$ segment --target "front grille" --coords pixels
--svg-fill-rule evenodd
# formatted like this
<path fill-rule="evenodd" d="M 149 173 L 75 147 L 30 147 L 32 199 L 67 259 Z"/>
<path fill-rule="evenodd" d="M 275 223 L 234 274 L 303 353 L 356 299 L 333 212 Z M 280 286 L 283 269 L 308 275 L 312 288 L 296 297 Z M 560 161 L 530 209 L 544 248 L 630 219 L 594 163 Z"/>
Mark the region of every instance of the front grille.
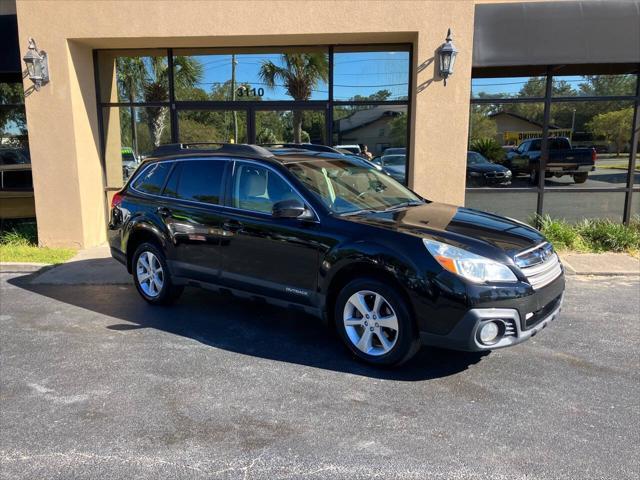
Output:
<path fill-rule="evenodd" d="M 558 308 L 562 299 L 562 295 L 560 295 L 554 299 L 541 309 L 533 313 L 531 317 L 527 318 L 525 322 L 524 328 L 527 329 L 531 328 L 536 325 L 541 321 L 545 319 L 551 313 Z"/>
<path fill-rule="evenodd" d="M 547 285 L 557 278 L 562 272 L 561 264 L 557 255 L 553 250 L 552 246 L 547 242 L 536 247 L 522 252 L 515 257 L 515 261 L 534 289 L 539 289 Z"/>

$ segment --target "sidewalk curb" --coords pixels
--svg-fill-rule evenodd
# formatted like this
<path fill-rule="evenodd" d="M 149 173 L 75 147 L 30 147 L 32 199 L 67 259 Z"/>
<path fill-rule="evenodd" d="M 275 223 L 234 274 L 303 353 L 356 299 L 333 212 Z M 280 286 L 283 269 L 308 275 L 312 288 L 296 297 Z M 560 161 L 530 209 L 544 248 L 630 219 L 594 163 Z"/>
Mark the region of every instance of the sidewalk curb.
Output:
<path fill-rule="evenodd" d="M 55 264 L 40 263 L 26 262 L 0 262 L 0 273 L 28 273 L 43 272 L 47 270 L 56 266 Z"/>

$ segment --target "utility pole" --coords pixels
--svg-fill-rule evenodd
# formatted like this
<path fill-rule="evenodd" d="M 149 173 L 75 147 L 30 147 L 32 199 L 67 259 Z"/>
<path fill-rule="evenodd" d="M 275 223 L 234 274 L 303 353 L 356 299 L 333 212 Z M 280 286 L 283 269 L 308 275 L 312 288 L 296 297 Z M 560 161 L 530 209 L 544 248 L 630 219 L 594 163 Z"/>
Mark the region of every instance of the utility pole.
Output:
<path fill-rule="evenodd" d="M 232 53 L 232 70 L 231 79 L 232 101 L 236 101 L 236 80 L 235 82 L 237 60 L 236 59 L 236 55 Z M 233 143 L 237 144 L 238 140 L 238 132 L 237 111 L 234 109 L 232 113 L 233 115 L 233 133 L 234 131 L 233 139 Z"/>

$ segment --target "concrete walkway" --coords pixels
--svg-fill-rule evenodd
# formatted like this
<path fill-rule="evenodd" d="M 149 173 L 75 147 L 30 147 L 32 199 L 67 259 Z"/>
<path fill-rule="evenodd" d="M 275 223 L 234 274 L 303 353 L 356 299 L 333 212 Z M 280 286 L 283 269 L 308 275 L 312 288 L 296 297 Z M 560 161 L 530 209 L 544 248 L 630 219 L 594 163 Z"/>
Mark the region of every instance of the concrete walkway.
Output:
<path fill-rule="evenodd" d="M 104 245 L 79 251 L 77 255 L 67 262 L 45 271 L 34 279 L 31 283 L 38 284 L 77 285 L 93 285 L 126 284 L 132 283 L 132 277 L 127 272 L 125 267 L 111 257 L 108 246 Z"/>
<path fill-rule="evenodd" d="M 53 267 L 44 265 L 41 273 L 36 275 L 32 283 L 39 284 L 74 285 L 93 285 L 132 284 L 132 278 L 123 266 L 111 257 L 108 246 L 104 245 L 80 251 L 76 256 L 66 263 Z M 640 259 L 621 253 L 592 254 L 562 253 L 561 258 L 566 270 L 567 275 L 623 275 L 640 276 Z M 9 270 L 26 272 L 33 271 L 36 265 L 25 265 L 25 270 L 20 270 L 20 264 L 16 264 Z M 3 264 L 3 271 L 4 267 L 8 264 Z"/>
<path fill-rule="evenodd" d="M 640 275 L 640 259 L 631 256 L 623 253 L 604 253 L 600 254 L 580 253 L 566 253 L 560 255 L 567 274 L 584 275 Z"/>

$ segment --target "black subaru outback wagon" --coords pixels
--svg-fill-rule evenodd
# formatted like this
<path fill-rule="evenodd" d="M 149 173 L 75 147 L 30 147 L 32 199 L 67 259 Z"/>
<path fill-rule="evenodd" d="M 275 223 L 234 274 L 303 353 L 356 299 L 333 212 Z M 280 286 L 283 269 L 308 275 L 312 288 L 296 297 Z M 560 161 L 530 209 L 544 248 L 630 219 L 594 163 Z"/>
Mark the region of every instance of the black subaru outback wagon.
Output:
<path fill-rule="evenodd" d="M 469 351 L 488 350 L 517 344 L 536 334 L 559 314 L 564 292 L 563 267 L 548 241 L 537 230 L 517 221 L 486 213 L 428 201 L 365 162 L 338 154 L 291 148 L 268 149 L 249 145 L 221 145 L 217 148 L 197 149 L 183 144 L 161 147 L 157 154 L 143 163 L 121 191 L 113 197 L 109 233 L 112 255 L 127 267 L 141 296 L 150 304 L 166 304 L 176 300 L 186 285 L 229 291 L 240 296 L 265 298 L 274 303 L 306 310 L 329 321 L 352 353 L 369 363 L 396 366 L 409 359 L 424 344 Z"/>

